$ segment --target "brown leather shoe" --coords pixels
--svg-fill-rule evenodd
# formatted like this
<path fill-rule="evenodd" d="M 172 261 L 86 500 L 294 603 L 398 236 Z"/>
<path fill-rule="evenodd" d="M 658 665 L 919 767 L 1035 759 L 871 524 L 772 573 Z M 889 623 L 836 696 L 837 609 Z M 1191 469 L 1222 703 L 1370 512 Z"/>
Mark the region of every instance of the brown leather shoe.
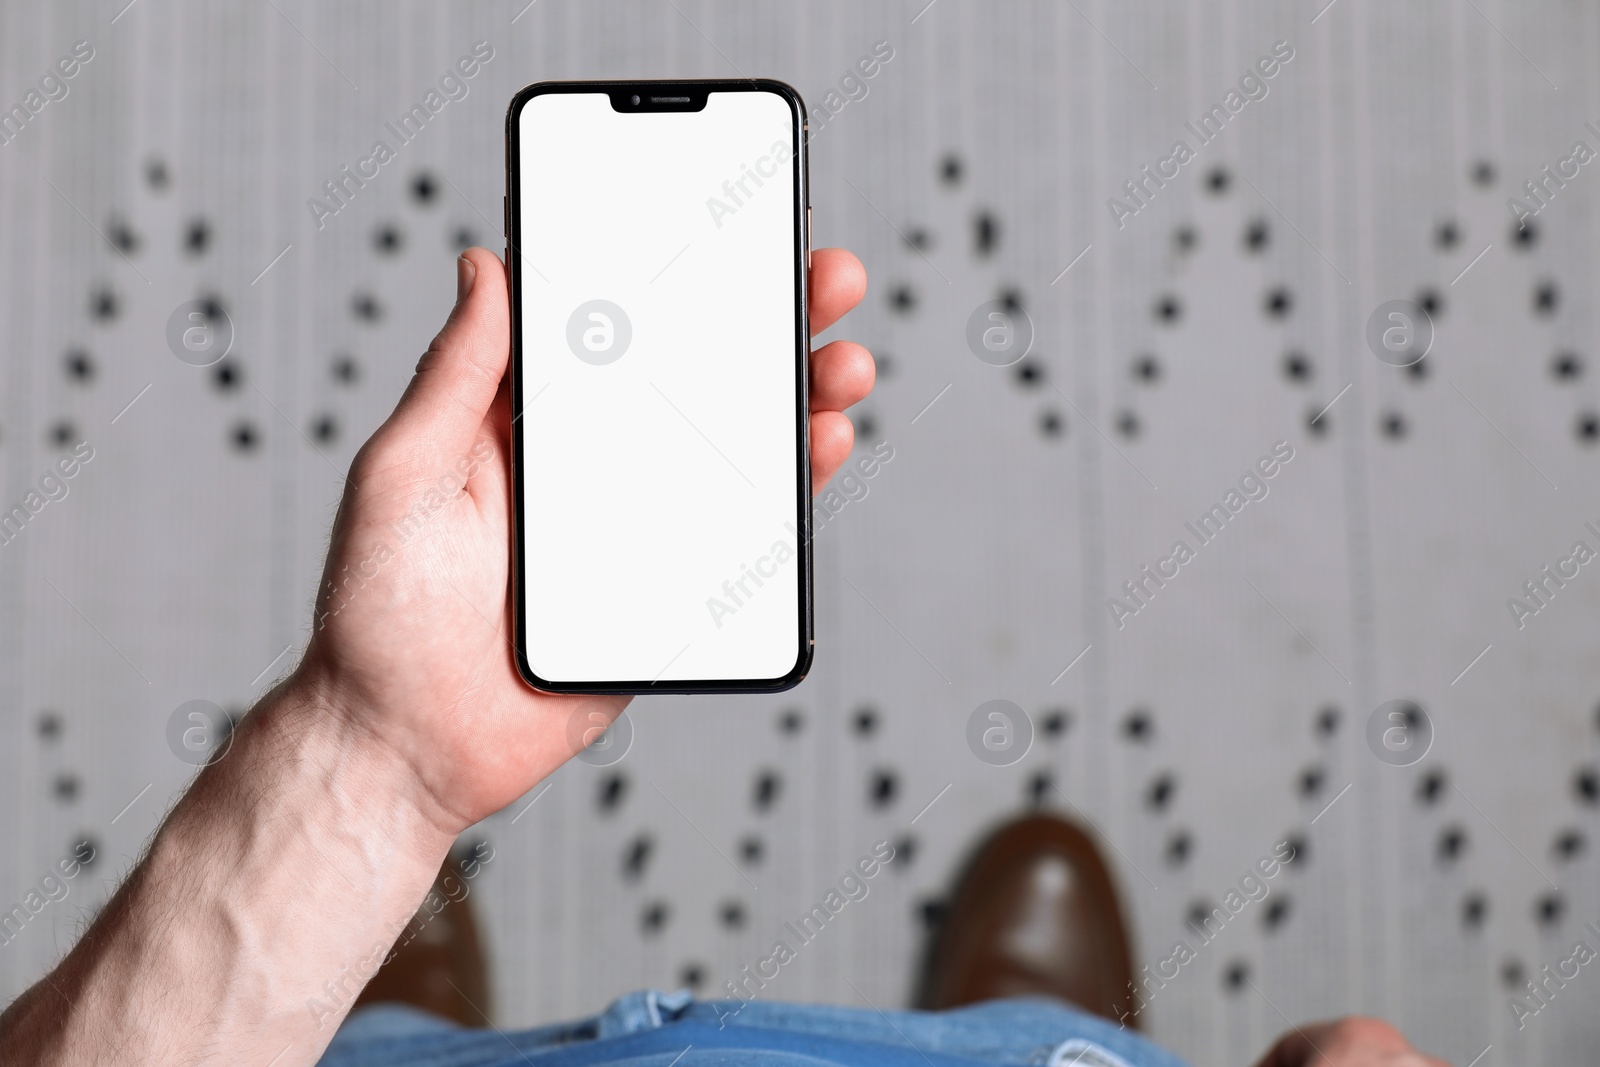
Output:
<path fill-rule="evenodd" d="M 378 1002 L 402 1002 L 469 1027 L 481 1027 L 489 1024 L 490 1001 L 485 960 L 470 899 L 472 885 L 454 859 L 447 859 L 423 905 L 398 937 L 393 954 L 361 992 L 352 1010 Z"/>
<path fill-rule="evenodd" d="M 1048 815 L 1033 815 L 1005 825 L 982 846 L 963 874 L 929 958 L 918 1006 L 934 1011 L 995 998 L 1042 994 L 1068 1001 L 1084 1009 L 1137 1026 L 1130 990 L 1132 972 L 1128 937 L 1109 872 L 1093 842 L 1072 824 Z"/>

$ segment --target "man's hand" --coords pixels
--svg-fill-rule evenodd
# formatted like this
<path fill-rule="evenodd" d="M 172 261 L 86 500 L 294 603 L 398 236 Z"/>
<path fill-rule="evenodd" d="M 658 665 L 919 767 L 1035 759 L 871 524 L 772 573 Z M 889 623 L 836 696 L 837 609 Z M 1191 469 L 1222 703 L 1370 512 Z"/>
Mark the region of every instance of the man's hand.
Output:
<path fill-rule="evenodd" d="M 540 694 L 522 682 L 515 667 L 507 590 L 510 534 L 509 438 L 512 415 L 506 380 L 509 340 L 509 305 L 505 270 L 496 255 L 475 248 L 460 258 L 457 307 L 427 352 L 397 409 L 358 454 L 335 527 L 312 640 L 300 673 L 415 772 L 441 829 L 453 834 L 507 805 L 568 759 L 627 706 L 626 696 Z M 866 397 L 874 381 L 874 365 L 866 348 L 837 340 L 813 353 L 810 428 L 814 485 L 819 491 L 852 451 L 854 430 L 842 410 Z M 826 329 L 859 302 L 865 290 L 865 271 L 853 254 L 832 249 L 814 252 L 810 282 L 812 331 Z M 403 541 L 397 530 L 415 528 Z"/>
<path fill-rule="evenodd" d="M 1256 1067 L 1450 1067 L 1445 1061 L 1421 1053 L 1412 1047 L 1397 1029 L 1382 1020 L 1368 1017 L 1349 1017 L 1338 1020 L 1306 1025 L 1283 1035 Z"/>
<path fill-rule="evenodd" d="M 456 834 L 525 793 L 623 709 L 626 698 L 546 695 L 527 688 L 516 672 L 509 637 L 508 298 L 504 268 L 494 254 L 473 248 L 459 262 L 458 302 L 395 411 L 356 457 L 335 526 L 311 641 L 301 665 L 244 718 L 224 759 L 206 767 L 157 832 L 148 852 L 65 959 L 0 1015 L 0 1063 L 314 1063 L 427 892 Z M 871 356 L 858 345 L 838 340 L 813 353 L 810 427 L 815 485 L 820 489 L 850 454 L 854 434 L 842 410 L 869 393 L 874 374 Z M 810 286 L 814 329 L 824 330 L 862 299 L 866 275 L 850 253 L 824 249 L 813 254 Z"/>

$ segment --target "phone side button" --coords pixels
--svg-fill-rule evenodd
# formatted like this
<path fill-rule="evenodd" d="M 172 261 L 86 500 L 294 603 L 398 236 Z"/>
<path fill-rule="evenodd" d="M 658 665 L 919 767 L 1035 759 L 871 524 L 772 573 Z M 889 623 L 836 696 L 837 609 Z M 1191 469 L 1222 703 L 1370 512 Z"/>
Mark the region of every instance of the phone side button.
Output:
<path fill-rule="evenodd" d="M 807 204 L 807 266 L 808 274 L 811 269 L 811 259 L 812 247 L 814 243 L 812 236 L 813 231 L 812 212 L 811 206 Z"/>

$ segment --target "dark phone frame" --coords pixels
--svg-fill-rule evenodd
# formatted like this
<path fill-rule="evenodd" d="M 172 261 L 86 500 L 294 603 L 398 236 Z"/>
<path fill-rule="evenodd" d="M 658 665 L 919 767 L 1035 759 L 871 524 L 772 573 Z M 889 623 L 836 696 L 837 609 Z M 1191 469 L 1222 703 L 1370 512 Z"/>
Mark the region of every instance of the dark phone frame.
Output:
<path fill-rule="evenodd" d="M 523 529 L 528 505 L 521 475 L 524 464 L 522 436 L 513 425 L 510 444 L 512 498 L 511 587 L 515 658 L 520 675 L 530 686 L 547 692 L 612 694 L 780 692 L 797 686 L 807 675 L 814 659 L 811 496 L 812 489 L 809 444 L 809 366 L 810 344 L 808 290 L 810 260 L 809 195 L 806 109 L 797 91 L 787 84 L 773 79 L 708 79 L 704 80 L 552 81 L 529 84 L 515 94 L 507 108 L 505 226 L 511 326 L 510 391 L 513 412 L 523 412 L 521 300 L 522 296 L 520 175 L 521 171 L 520 113 L 535 96 L 560 93 L 607 94 L 616 111 L 641 113 L 703 110 L 711 92 L 768 92 L 781 96 L 789 106 L 792 115 L 794 200 L 796 429 L 798 466 L 796 513 L 803 536 L 797 551 L 801 591 L 797 623 L 798 645 L 794 667 L 781 677 L 766 679 L 716 679 L 692 681 L 557 681 L 538 677 L 528 661 Z"/>

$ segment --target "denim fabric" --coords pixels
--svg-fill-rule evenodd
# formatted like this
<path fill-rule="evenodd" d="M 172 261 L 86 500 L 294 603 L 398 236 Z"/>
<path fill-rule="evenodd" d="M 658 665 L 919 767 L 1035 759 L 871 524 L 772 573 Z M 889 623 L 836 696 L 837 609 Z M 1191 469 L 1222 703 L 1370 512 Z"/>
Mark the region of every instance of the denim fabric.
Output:
<path fill-rule="evenodd" d="M 353 1015 L 339 1031 L 321 1062 L 324 1067 L 516 1067 L 533 1062 L 539 1067 L 663 1067 L 734 1063 L 770 1067 L 790 1067 L 844 1064 L 884 1067 L 968 1067 L 979 1064 L 1054 1067 L 1184 1067 L 1177 1057 L 1105 1020 L 1045 999 L 1003 1000 L 937 1013 L 756 1002 L 694 1001 L 690 994 L 643 991 L 622 997 L 599 1015 L 581 1021 L 507 1033 L 496 1029 L 466 1029 L 409 1008 L 379 1004 Z"/>

